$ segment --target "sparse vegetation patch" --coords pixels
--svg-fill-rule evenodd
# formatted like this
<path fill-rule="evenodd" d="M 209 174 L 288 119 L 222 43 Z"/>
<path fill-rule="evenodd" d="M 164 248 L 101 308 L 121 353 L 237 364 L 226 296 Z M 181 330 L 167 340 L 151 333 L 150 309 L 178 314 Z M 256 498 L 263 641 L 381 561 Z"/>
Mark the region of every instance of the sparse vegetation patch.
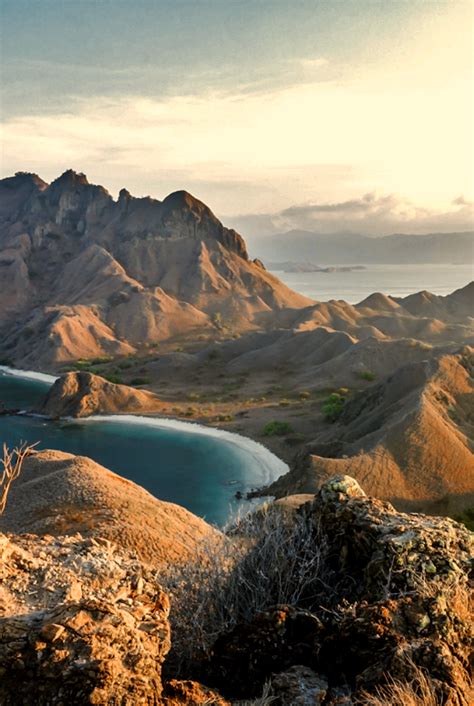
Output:
<path fill-rule="evenodd" d="M 344 395 L 339 392 L 334 392 L 327 397 L 324 401 L 321 408 L 324 416 L 327 421 L 331 422 L 335 422 L 340 416 L 343 410 L 345 404 L 347 400 L 347 396 Z"/>
<path fill-rule="evenodd" d="M 263 428 L 262 433 L 263 436 L 282 436 L 293 433 L 293 429 L 289 423 L 275 420 L 267 423 Z"/>

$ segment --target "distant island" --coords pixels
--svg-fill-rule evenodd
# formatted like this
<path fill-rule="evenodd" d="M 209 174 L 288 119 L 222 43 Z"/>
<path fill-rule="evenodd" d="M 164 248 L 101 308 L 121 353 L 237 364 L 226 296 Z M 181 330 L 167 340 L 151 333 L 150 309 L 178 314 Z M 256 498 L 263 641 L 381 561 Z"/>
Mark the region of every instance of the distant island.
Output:
<path fill-rule="evenodd" d="M 403 234 L 396 234 L 380 237 L 370 237 L 363 234 L 334 232 L 330 233 L 321 233 L 297 229 L 269 235 L 249 234 L 244 227 L 241 231 L 245 236 L 247 245 L 253 254 L 264 262 L 273 261 L 277 262 L 296 261 L 318 262 L 325 266 L 329 264 L 333 265 L 406 264 L 463 264 L 472 262 L 474 254 L 474 231 L 443 233 L 432 233 L 423 235 Z M 235 221 L 230 220 L 233 226 Z"/>
<path fill-rule="evenodd" d="M 322 267 L 312 263 L 296 262 L 286 261 L 284 262 L 267 262 L 266 266 L 270 271 L 290 273 L 307 273 L 311 272 L 332 273 L 340 273 L 366 270 L 367 268 L 363 265 L 335 266 L 330 266 Z"/>

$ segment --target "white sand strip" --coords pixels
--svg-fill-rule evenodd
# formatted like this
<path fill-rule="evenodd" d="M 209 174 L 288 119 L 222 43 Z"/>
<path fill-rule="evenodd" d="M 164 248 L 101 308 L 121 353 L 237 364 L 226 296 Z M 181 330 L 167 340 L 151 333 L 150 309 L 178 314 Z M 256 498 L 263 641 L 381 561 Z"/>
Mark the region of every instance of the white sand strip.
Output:
<path fill-rule="evenodd" d="M 53 384 L 58 378 L 54 376 L 48 374 L 17 369 L 6 366 L 0 366 L 0 371 L 8 375 L 33 380 L 50 384 Z"/>
<path fill-rule="evenodd" d="M 81 423 L 103 421 L 168 429 L 218 438 L 234 444 L 255 457 L 265 471 L 265 478 L 262 484 L 267 485 L 289 471 L 289 466 L 276 456 L 263 445 L 247 437 L 225 430 L 202 425 L 192 422 L 188 422 L 166 418 L 149 417 L 130 415 L 97 415 L 85 418 L 70 418 L 75 423 Z"/>

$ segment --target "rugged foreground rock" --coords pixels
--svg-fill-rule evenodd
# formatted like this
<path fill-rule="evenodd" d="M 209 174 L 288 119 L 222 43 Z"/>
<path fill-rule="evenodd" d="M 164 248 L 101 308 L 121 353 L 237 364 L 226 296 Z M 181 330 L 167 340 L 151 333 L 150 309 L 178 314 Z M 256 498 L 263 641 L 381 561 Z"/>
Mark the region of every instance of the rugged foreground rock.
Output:
<path fill-rule="evenodd" d="M 116 706 L 155 706 L 209 703 L 224 706 L 227 702 L 211 689 L 192 682 L 173 680 L 167 685 L 161 681 L 162 664 L 170 647 L 169 599 L 156 582 L 155 573 L 107 540 L 88 538 L 78 535 L 57 538 L 28 535 L 15 536 L 0 535 L 0 703 L 4 706 L 63 706 L 89 704 Z"/>
<path fill-rule="evenodd" d="M 161 666 L 170 645 L 170 631 L 168 622 L 169 600 L 157 585 L 151 572 L 107 542 L 83 538 L 79 535 L 58 539 L 26 535 L 15 537 L 1 535 L 1 539 L 0 652 L 0 703 L 13 706 L 37 704 L 157 704 L 162 695 Z"/>
<path fill-rule="evenodd" d="M 396 512 L 389 503 L 367 497 L 355 480 L 341 475 L 324 483 L 317 496 L 293 512 L 304 521 L 315 551 L 323 558 L 318 574 L 320 587 L 302 595 L 298 605 L 277 605 L 264 610 L 216 639 L 210 659 L 195 666 L 194 682 L 161 675 L 170 646 L 169 599 L 160 587 L 160 574 L 118 546 L 99 536 L 0 535 L 0 703 L 6 706 L 103 704 L 113 706 L 200 704 L 229 704 L 260 696 L 265 688 L 277 706 L 360 704 L 393 679 L 416 686 L 420 673 L 426 675 L 440 705 L 465 706 L 472 703 L 471 674 L 474 652 L 471 605 L 474 570 L 474 535 L 452 520 Z M 398 704 L 386 694 L 381 703 Z"/>
<path fill-rule="evenodd" d="M 204 669 L 212 673 L 212 680 L 226 695 L 250 697 L 259 695 L 268 679 L 272 681 L 272 692 L 280 704 L 311 703 L 338 704 L 360 703 L 366 693 L 372 693 L 392 679 L 410 682 L 416 679 L 420 669 L 429 676 L 440 704 L 465 705 L 472 703 L 472 665 L 474 656 L 472 598 L 472 581 L 474 577 L 474 535 L 452 520 L 396 512 L 389 503 L 367 497 L 356 481 L 346 476 L 339 476 L 325 483 L 313 501 L 302 506 L 299 511 L 305 515 L 309 532 L 314 532 L 315 552 L 322 543 L 326 546 L 319 596 L 309 595 L 302 599 L 301 606 L 280 605 L 263 612 L 219 638 L 214 647 L 214 656 Z"/>

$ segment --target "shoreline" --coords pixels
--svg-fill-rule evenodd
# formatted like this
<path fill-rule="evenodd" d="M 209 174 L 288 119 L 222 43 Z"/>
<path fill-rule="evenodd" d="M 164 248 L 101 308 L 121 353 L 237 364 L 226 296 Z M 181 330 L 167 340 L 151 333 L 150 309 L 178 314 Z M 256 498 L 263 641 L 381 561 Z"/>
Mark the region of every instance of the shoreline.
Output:
<path fill-rule="evenodd" d="M 232 444 L 255 458 L 264 471 L 265 479 L 260 488 L 253 489 L 248 492 L 254 492 L 266 487 L 270 484 L 289 471 L 289 465 L 261 443 L 247 436 L 231 431 L 199 422 L 185 421 L 177 417 L 168 416 L 164 417 L 153 415 L 136 415 L 125 412 L 116 414 L 93 415 L 81 418 L 71 417 L 63 417 L 58 420 L 84 424 L 90 422 L 108 422 L 116 424 L 128 424 L 140 426 L 174 430 L 189 434 L 193 434 L 217 438 Z M 58 378 L 55 376 L 39 372 L 16 369 L 5 366 L 0 366 L 0 372 L 10 376 L 38 382 L 53 384 Z M 11 410 L 12 416 L 38 416 L 38 414 L 29 414 L 22 411 Z M 46 417 L 50 421 L 54 421 L 50 418 Z"/>

